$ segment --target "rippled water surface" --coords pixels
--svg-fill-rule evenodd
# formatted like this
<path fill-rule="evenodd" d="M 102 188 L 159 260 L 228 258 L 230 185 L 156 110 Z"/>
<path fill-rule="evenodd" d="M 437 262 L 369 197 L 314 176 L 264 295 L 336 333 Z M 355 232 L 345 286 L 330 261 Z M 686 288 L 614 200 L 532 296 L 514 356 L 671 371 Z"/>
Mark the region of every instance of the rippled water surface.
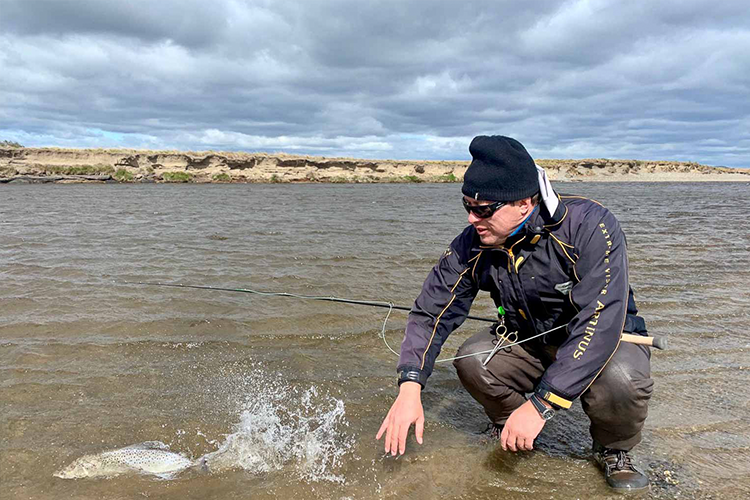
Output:
<path fill-rule="evenodd" d="M 423 396 L 427 421 L 423 446 L 410 439 L 406 456 L 387 459 L 374 436 L 397 391 L 395 385 L 395 359 L 379 337 L 386 309 L 237 293 L 130 285 L 123 282 L 167 282 L 379 300 L 410 306 L 432 264 L 466 223 L 458 184 L 434 185 L 8 185 L 0 188 L 0 499 L 104 498 L 415 498 L 614 498 L 589 456 L 588 422 L 578 405 L 549 422 L 537 442 L 537 452 L 510 454 L 483 440 L 484 412 L 461 387 L 450 364 L 438 366 Z M 651 332 L 669 337 L 670 349 L 653 353 L 652 367 L 656 388 L 641 445 L 635 450 L 638 463 L 647 470 L 653 483 L 643 497 L 732 499 L 750 496 L 750 335 L 750 269 L 750 224 L 744 215 L 748 184 L 560 184 L 558 190 L 599 199 L 620 218 L 629 240 L 632 285 Z M 219 449 L 230 450 L 224 468 L 209 473 L 189 471 L 169 481 L 135 475 L 66 481 L 52 474 L 79 457 L 156 439 L 193 459 Z M 407 316 L 396 310 L 386 324 L 386 338 L 397 348 Z M 443 356 L 452 355 L 463 340 L 484 325 L 469 321 L 448 340 Z M 489 297 L 482 296 L 471 312 L 490 316 Z"/>

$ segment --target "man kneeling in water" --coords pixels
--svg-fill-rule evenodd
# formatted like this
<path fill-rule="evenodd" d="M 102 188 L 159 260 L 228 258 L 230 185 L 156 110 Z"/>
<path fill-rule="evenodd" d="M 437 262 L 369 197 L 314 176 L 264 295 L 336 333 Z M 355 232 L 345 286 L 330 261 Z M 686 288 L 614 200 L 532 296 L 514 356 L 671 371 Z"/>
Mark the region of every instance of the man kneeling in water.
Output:
<path fill-rule="evenodd" d="M 463 323 L 479 290 L 488 291 L 499 310 L 499 324 L 468 339 L 460 348 L 454 365 L 465 388 L 483 407 L 504 450 L 530 450 L 544 425 L 559 409 L 567 409 L 578 396 L 590 421 L 594 455 L 612 489 L 635 490 L 647 487 L 649 479 L 633 465 L 629 452 L 640 440 L 653 384 L 650 374 L 650 353 L 647 347 L 619 341 L 622 331 L 646 335 L 645 322 L 638 315 L 629 280 L 625 237 L 616 218 L 599 203 L 583 198 L 556 195 L 545 175 L 518 141 L 504 136 L 478 136 L 469 147 L 473 159 L 465 175 L 461 193 L 470 225 L 454 240 L 429 275 L 410 313 L 398 365 L 400 392 L 377 433 L 377 440 L 385 434 L 385 452 L 404 454 L 407 431 L 414 423 L 417 441 L 422 444 L 424 417 L 420 396 L 446 337 Z M 501 348 L 515 339 L 532 339 L 514 347 Z M 472 355 L 496 348 L 493 355 Z"/>

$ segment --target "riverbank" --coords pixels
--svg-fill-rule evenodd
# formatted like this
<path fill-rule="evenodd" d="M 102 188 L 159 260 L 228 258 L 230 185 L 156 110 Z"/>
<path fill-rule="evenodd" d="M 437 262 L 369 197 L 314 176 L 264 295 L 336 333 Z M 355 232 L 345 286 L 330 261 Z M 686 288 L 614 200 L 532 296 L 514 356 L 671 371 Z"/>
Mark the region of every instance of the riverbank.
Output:
<path fill-rule="evenodd" d="M 0 148 L 0 183 L 77 183 L 81 182 L 166 183 L 184 182 L 197 183 L 277 183 L 297 182 L 358 183 L 460 182 L 468 165 L 467 161 L 379 160 L 258 153 L 228 152 L 193 152 L 110 149 L 8 148 Z M 730 181 L 750 182 L 750 169 L 715 167 L 686 162 L 598 159 L 566 160 L 536 160 L 545 169 L 552 180 L 595 182 L 665 182 Z"/>

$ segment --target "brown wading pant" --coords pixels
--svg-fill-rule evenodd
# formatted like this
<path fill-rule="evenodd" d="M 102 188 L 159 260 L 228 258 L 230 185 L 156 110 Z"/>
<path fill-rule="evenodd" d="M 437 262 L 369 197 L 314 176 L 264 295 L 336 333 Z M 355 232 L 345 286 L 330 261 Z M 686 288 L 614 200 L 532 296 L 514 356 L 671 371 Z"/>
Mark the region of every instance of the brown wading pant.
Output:
<path fill-rule="evenodd" d="M 590 432 L 593 439 L 606 448 L 628 451 L 641 441 L 641 431 L 647 416 L 648 402 L 652 393 L 653 381 L 650 377 L 650 352 L 647 347 L 621 342 L 616 352 L 594 382 L 580 397 L 583 409 L 591 421 Z M 533 392 L 545 370 L 554 360 L 550 352 L 533 350 L 539 345 L 522 344 L 508 349 L 500 349 L 485 367 L 481 365 L 488 355 L 484 354 L 460 359 L 454 361 L 460 381 L 474 399 L 480 403 L 493 423 L 504 425 L 511 413 L 526 401 L 525 394 Z M 458 356 L 489 350 L 493 348 L 494 331 L 490 329 L 472 336 L 459 349 Z"/>

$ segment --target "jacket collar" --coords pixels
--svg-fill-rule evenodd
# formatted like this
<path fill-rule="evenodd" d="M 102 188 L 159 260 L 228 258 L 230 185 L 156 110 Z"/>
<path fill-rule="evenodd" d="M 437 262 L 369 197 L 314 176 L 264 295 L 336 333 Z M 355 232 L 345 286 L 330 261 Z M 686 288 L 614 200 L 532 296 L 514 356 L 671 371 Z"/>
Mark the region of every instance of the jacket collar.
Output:
<path fill-rule="evenodd" d="M 560 223 L 564 219 L 568 209 L 555 192 L 555 195 L 558 199 L 558 203 L 554 214 L 550 214 L 544 204 L 540 204 L 539 208 L 525 224 L 523 228 L 511 238 L 508 238 L 504 246 L 509 247 L 525 236 L 527 240 L 536 243 L 539 238 L 534 239 L 537 235 L 541 236 L 545 231 L 549 231 Z"/>
<path fill-rule="evenodd" d="M 568 209 L 557 194 L 555 193 L 559 201 L 554 214 L 549 214 L 546 206 L 541 203 L 535 212 L 525 223 L 521 230 L 512 236 L 508 238 L 502 247 L 489 247 L 481 245 L 478 235 L 475 232 L 472 249 L 478 251 L 492 249 L 507 249 L 522 239 L 535 243 L 540 239 L 535 236 L 541 236 L 545 231 L 549 231 L 560 223 L 564 219 Z"/>

